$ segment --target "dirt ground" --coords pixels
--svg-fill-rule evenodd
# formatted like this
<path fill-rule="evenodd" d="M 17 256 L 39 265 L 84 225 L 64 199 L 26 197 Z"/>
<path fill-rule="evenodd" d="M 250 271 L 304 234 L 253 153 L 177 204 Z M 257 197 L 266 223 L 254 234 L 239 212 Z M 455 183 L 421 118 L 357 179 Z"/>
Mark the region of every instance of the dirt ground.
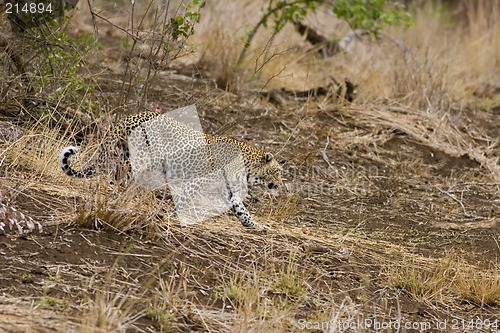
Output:
<path fill-rule="evenodd" d="M 178 74 L 186 68 L 172 68 L 156 77 L 149 91 L 148 108 L 165 111 L 192 104 L 196 105 L 205 132 L 215 133 L 226 124 L 234 124 L 223 130 L 224 134 L 255 145 L 273 153 L 282 164 L 287 190 L 280 189 L 277 197 L 268 195 L 261 189 L 256 189 L 254 198 L 248 200 L 248 207 L 257 220 L 271 226 L 267 231 L 244 230 L 231 213 L 196 226 L 183 227 L 162 208 L 153 217 L 163 222 L 157 235 L 139 229 L 121 230 L 110 223 L 99 231 L 78 223 L 78 205 L 84 205 L 87 180 L 70 181 L 72 193 L 52 192 L 50 184 L 63 188 L 64 177 L 54 161 L 50 165 L 52 176 L 36 176 L 38 186 L 30 188 L 34 166 L 23 167 L 9 157 L 0 168 L 1 189 L 7 190 L 11 205 L 41 222 L 45 230 L 21 236 L 10 230 L 0 236 L 0 332 L 335 332 L 340 331 L 419 332 L 500 332 L 500 305 L 497 300 L 484 305 L 452 290 L 447 285 L 427 291 L 410 290 L 397 276 L 406 274 L 405 282 L 423 270 L 431 273 L 420 282 L 424 285 L 447 259 L 460 264 L 446 270 L 446 274 L 470 267 L 486 272 L 498 282 L 500 250 L 500 188 L 498 170 L 500 119 L 499 105 L 484 111 L 470 107 L 449 111 L 446 117 L 453 119 L 458 135 L 464 123 L 487 136 L 497 138 L 491 157 L 497 156 L 497 168 L 490 169 L 475 156 L 447 151 L 400 125 L 392 117 L 406 117 L 405 111 L 382 103 L 359 100 L 349 103 L 311 97 L 304 100 L 287 99 L 285 105 L 276 105 L 250 92 L 229 93 L 215 87 L 212 80 Z M 122 89 L 119 72 L 106 66 L 113 55 L 94 62 L 102 99 L 113 98 L 115 91 Z M 365 325 L 347 329 L 314 326 L 319 322 L 361 319 Z M 274 283 L 287 274 L 300 281 L 300 292 L 295 293 Z M 399 320 L 414 324 L 411 328 L 377 327 L 367 325 L 366 320 L 386 324 Z M 232 284 L 239 286 L 243 296 L 229 295 Z M 16 138 L 3 140 L 0 151 L 7 150 Z M 3 130 L 15 122 L 13 118 L 2 117 Z M 148 313 L 149 308 L 162 308 L 162 316 Z M 428 139 L 440 129 L 428 128 Z M 476 145 L 492 144 L 482 142 L 478 134 Z M 144 226 L 151 215 L 142 215 Z M 499 324 L 486 327 L 485 322 Z"/>

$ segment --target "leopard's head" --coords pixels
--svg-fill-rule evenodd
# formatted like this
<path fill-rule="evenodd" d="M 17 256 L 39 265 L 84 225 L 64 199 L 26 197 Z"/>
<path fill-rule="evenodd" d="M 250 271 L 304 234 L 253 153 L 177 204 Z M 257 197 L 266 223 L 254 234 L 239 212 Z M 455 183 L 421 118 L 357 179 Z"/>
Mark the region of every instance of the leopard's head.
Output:
<path fill-rule="evenodd" d="M 257 158 L 259 159 L 252 164 L 248 171 L 248 181 L 249 185 L 261 184 L 265 184 L 269 189 L 277 189 L 278 187 L 283 185 L 283 181 L 281 175 L 282 168 L 271 153 L 264 153 Z"/>

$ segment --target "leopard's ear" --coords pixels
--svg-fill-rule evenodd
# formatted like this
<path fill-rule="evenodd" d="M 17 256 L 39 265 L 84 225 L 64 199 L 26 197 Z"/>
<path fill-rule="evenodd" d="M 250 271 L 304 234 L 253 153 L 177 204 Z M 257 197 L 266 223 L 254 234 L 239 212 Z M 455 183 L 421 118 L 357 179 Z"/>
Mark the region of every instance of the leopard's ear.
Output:
<path fill-rule="evenodd" d="M 270 153 L 265 153 L 264 159 L 265 163 L 267 163 L 271 162 L 274 158 L 274 156 Z"/>

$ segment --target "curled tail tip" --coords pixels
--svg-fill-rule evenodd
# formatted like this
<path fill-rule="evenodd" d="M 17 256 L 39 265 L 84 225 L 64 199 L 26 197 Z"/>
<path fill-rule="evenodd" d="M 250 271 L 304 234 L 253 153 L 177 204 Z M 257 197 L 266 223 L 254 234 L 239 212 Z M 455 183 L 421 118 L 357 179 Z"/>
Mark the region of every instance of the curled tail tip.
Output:
<path fill-rule="evenodd" d="M 60 166 L 65 173 L 70 176 L 73 176 L 74 173 L 69 164 L 69 157 L 75 154 L 79 151 L 79 148 L 74 146 L 69 146 L 64 148 L 63 148 L 59 156 L 59 160 Z"/>
<path fill-rule="evenodd" d="M 75 146 L 68 146 L 64 148 L 63 148 L 60 154 L 60 157 L 64 156 L 66 154 L 70 154 L 67 156 L 75 154 L 79 151 L 79 148 Z"/>
<path fill-rule="evenodd" d="M 75 153 L 79 151 L 79 147 L 73 146 L 68 146 L 64 148 L 63 148 L 62 152 L 70 151 L 71 153 Z"/>
<path fill-rule="evenodd" d="M 64 166 L 62 165 L 67 165 L 68 159 L 70 156 L 75 154 L 78 152 L 79 148 L 74 146 L 69 146 L 64 148 L 63 148 L 59 156 L 59 161 L 61 165 L 62 168 Z"/>
<path fill-rule="evenodd" d="M 74 170 L 70 165 L 69 158 L 74 155 L 79 151 L 79 148 L 74 146 L 69 146 L 64 148 L 61 152 L 59 156 L 59 160 L 60 166 L 66 175 L 75 178 L 86 178 L 94 176 L 95 172 L 94 168 L 92 166 L 82 170 Z"/>

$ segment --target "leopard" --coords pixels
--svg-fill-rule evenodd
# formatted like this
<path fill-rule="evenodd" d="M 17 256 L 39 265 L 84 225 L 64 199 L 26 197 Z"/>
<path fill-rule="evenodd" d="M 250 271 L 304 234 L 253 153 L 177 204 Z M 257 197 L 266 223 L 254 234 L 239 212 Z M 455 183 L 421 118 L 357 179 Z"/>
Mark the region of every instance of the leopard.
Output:
<path fill-rule="evenodd" d="M 97 162 L 79 170 L 75 170 L 70 163 L 71 156 L 78 154 L 79 148 L 74 146 L 65 147 L 60 153 L 59 162 L 64 174 L 74 178 L 90 178 L 99 174 L 99 165 L 105 163 L 110 156 L 118 156 L 127 166 L 126 174 L 134 179 L 140 179 L 142 175 L 152 174 L 161 177 L 160 186 L 170 185 L 181 179 L 178 194 L 174 198 L 175 209 L 178 216 L 187 211 L 191 198 L 205 189 L 213 187 L 214 180 L 217 180 L 218 197 L 225 203 L 225 207 L 233 213 L 244 227 L 263 229 L 261 225 L 254 220 L 244 203 L 248 193 L 247 186 L 264 185 L 273 192 L 284 185 L 281 165 L 272 154 L 255 146 L 227 136 L 206 134 L 165 114 L 154 112 L 142 112 L 125 118 L 115 127 L 105 139 L 98 152 Z M 224 209 L 217 212 L 222 213 Z"/>

